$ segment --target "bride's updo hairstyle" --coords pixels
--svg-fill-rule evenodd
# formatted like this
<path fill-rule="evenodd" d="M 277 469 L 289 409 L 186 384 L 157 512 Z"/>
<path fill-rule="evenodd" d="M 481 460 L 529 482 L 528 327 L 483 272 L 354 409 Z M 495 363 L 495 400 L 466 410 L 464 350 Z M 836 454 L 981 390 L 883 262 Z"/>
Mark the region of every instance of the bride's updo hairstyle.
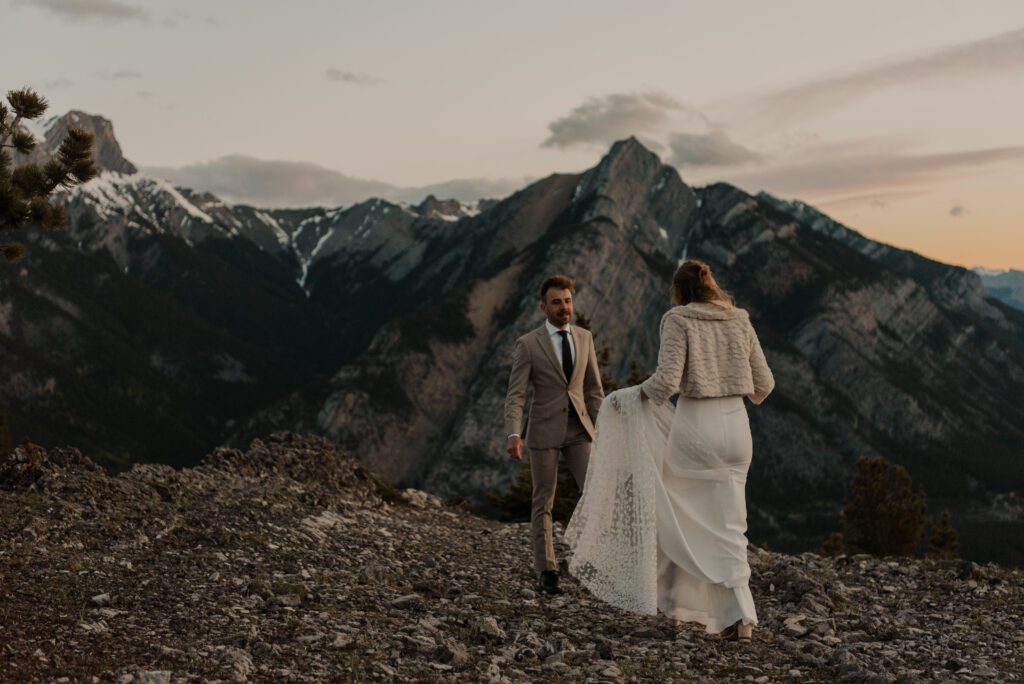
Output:
<path fill-rule="evenodd" d="M 716 300 L 729 305 L 733 305 L 734 301 L 731 295 L 722 290 L 715 280 L 708 265 L 695 259 L 686 259 L 675 271 L 670 292 L 670 297 L 672 305 L 686 305 L 693 302 L 711 302 Z"/>

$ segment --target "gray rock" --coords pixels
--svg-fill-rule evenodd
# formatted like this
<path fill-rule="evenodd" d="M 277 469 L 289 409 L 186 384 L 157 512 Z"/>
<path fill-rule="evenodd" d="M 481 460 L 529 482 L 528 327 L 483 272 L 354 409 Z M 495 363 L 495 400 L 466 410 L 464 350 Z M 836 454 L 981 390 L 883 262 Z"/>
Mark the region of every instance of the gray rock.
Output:
<path fill-rule="evenodd" d="M 807 619 L 805 615 L 796 615 L 785 620 L 783 627 L 785 633 L 792 637 L 798 638 L 806 635 L 809 631 L 808 627 L 803 624 L 803 621 Z"/>
<path fill-rule="evenodd" d="M 237 648 L 229 647 L 224 649 L 221 658 L 222 665 L 229 671 L 230 682 L 246 682 L 254 674 L 255 670 L 254 663 L 251 655 L 247 651 Z"/>
<path fill-rule="evenodd" d="M 170 684 L 171 671 L 140 671 L 136 673 L 131 681 L 135 684 Z"/>
<path fill-rule="evenodd" d="M 423 600 L 421 596 L 417 594 L 409 594 L 397 598 L 391 601 L 390 605 L 394 608 L 405 610 L 411 610 L 419 608 L 423 606 Z"/>
<path fill-rule="evenodd" d="M 471 621 L 470 626 L 478 640 L 485 641 L 504 642 L 507 637 L 505 630 L 501 628 L 493 617 L 489 616 L 475 618 Z"/>
<path fill-rule="evenodd" d="M 371 584 L 378 585 L 384 583 L 387 578 L 386 569 L 373 561 L 362 568 L 358 574 L 358 581 L 362 584 Z"/>

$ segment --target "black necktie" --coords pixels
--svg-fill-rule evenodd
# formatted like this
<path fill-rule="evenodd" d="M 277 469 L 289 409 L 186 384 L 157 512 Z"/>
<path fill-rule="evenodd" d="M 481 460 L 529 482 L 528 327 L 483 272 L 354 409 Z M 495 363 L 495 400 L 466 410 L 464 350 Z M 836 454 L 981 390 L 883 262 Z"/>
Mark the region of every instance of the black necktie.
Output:
<path fill-rule="evenodd" d="M 561 330 L 557 332 L 562 336 L 562 367 L 567 381 L 571 378 L 574 366 L 572 358 L 572 354 L 567 331 Z"/>

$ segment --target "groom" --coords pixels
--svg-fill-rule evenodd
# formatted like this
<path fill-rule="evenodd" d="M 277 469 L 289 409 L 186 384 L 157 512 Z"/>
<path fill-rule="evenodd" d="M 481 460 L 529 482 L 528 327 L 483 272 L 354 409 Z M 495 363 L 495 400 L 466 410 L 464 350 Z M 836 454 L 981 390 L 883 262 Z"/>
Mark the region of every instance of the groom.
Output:
<path fill-rule="evenodd" d="M 516 340 L 504 411 L 505 429 L 508 436 L 507 451 L 513 459 L 522 460 L 523 439 L 520 434 L 524 403 L 528 385 L 532 384 L 534 395 L 527 421 L 526 445 L 529 449 L 533 487 L 531 512 L 533 553 L 541 589 L 550 594 L 558 593 L 558 578 L 552 538 L 552 509 L 555 493 L 559 452 L 563 455 L 572 474 L 581 490 L 584 484 L 597 414 L 604 395 L 592 337 L 589 331 L 569 324 L 573 311 L 573 280 L 559 274 L 543 281 L 540 292 L 540 308 L 547 317 L 544 325 Z"/>

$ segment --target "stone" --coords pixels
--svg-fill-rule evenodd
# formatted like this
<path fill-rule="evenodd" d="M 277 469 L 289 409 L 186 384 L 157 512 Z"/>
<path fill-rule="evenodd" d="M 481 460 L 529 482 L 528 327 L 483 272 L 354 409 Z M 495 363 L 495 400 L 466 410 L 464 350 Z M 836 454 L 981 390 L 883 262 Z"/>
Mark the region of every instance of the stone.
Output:
<path fill-rule="evenodd" d="M 493 617 L 489 616 L 486 616 L 472 619 L 470 626 L 479 639 L 486 641 L 504 642 L 507 637 L 505 630 L 501 628 Z"/>
<path fill-rule="evenodd" d="M 377 585 L 385 582 L 387 578 L 386 571 L 384 567 L 374 562 L 370 562 L 359 571 L 358 580 L 361 584 L 373 584 Z"/>
<path fill-rule="evenodd" d="M 138 671 L 132 680 L 133 684 L 169 684 L 171 677 L 171 671 Z"/>
<path fill-rule="evenodd" d="M 807 634 L 809 630 L 802 622 L 807 618 L 803 615 L 797 615 L 784 620 L 783 627 L 786 633 L 790 636 L 798 638 Z"/>
<path fill-rule="evenodd" d="M 344 634 L 338 633 L 335 637 L 331 644 L 332 647 L 338 649 L 344 649 L 354 643 L 354 639 Z"/>
<path fill-rule="evenodd" d="M 440 662 L 449 664 L 457 668 L 461 668 L 470 662 L 471 658 L 469 651 L 461 644 L 451 639 L 447 639 L 435 650 L 435 656 Z"/>
<path fill-rule="evenodd" d="M 229 647 L 224 649 L 221 655 L 222 666 L 229 672 L 230 681 L 235 682 L 246 682 L 255 671 L 254 663 L 251 655 L 246 651 L 239 648 Z"/>
<path fill-rule="evenodd" d="M 290 594 L 283 594 L 274 596 L 273 601 L 276 605 L 295 607 L 302 605 L 302 595 L 288 593 Z"/>
<path fill-rule="evenodd" d="M 410 610 L 422 607 L 423 603 L 423 598 L 417 594 L 408 594 L 392 600 L 389 604 L 394 608 L 405 610 Z"/>

